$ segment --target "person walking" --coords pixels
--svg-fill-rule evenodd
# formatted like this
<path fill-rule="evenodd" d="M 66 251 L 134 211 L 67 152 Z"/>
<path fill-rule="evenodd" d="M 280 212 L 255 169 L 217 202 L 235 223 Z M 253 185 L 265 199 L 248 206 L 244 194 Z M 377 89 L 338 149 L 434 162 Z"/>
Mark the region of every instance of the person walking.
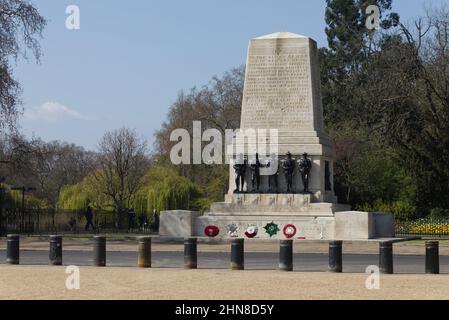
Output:
<path fill-rule="evenodd" d="M 135 227 L 135 222 L 136 214 L 133 208 L 129 208 L 131 209 L 128 209 L 128 223 L 129 231 L 132 231 Z"/>
<path fill-rule="evenodd" d="M 138 218 L 139 222 L 140 230 L 143 232 L 145 232 L 145 230 L 148 220 L 147 222 L 147 217 L 145 213 L 141 213 L 143 214 L 140 214 Z"/>
<path fill-rule="evenodd" d="M 157 232 L 159 229 L 159 217 L 157 213 L 156 209 L 153 209 L 152 221 L 151 225 L 152 229 L 153 232 Z"/>
<path fill-rule="evenodd" d="M 91 226 L 93 231 L 95 231 L 95 228 L 93 222 L 93 212 L 91 207 L 89 206 L 88 206 L 85 214 L 86 222 L 85 231 L 88 231 L 90 226 Z"/>

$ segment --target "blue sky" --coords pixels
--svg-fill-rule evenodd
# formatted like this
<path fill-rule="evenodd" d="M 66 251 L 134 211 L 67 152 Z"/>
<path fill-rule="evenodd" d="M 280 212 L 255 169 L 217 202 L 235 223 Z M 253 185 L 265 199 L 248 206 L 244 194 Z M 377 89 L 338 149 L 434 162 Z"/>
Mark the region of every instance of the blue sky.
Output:
<path fill-rule="evenodd" d="M 128 1 L 115 0 L 34 0 L 33 2 L 49 21 L 41 45 L 44 54 L 38 66 L 32 61 L 20 60 L 15 68 L 16 77 L 23 86 L 24 116 L 19 121 L 26 136 L 34 135 L 47 140 L 62 140 L 72 142 L 94 150 L 104 132 L 124 126 L 136 129 L 141 136 L 152 142 L 154 133 L 165 119 L 169 107 L 176 98 L 179 91 L 206 84 L 212 76 L 221 74 L 231 68 L 245 63 L 247 46 L 250 38 L 279 31 L 288 31 L 313 37 L 321 47 L 326 45 L 324 15 L 325 1 L 295 0 L 135 0 Z M 449 4 L 449 0 L 394 0 L 394 9 L 404 21 L 422 15 L 425 7 Z M 75 4 L 81 9 L 81 30 L 69 30 L 65 28 L 66 6 Z"/>

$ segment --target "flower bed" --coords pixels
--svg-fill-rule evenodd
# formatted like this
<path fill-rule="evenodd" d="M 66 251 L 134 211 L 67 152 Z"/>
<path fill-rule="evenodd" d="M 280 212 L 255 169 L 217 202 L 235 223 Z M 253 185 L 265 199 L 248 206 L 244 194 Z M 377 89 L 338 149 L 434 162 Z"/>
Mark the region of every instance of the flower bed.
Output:
<path fill-rule="evenodd" d="M 449 236 L 449 219 L 419 219 L 421 220 L 402 222 L 396 222 L 396 235 L 417 235 L 440 236 Z"/>

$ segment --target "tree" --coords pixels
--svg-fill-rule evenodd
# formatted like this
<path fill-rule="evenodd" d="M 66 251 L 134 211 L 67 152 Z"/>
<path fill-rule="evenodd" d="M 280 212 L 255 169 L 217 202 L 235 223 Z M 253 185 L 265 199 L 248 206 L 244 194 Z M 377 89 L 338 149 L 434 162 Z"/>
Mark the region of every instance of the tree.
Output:
<path fill-rule="evenodd" d="M 114 205 L 116 216 L 116 224 L 118 228 L 122 228 L 124 220 L 124 209 L 130 206 L 136 193 L 142 185 L 144 175 L 149 167 L 149 161 L 147 157 L 147 146 L 146 142 L 139 139 L 135 131 L 126 128 L 122 128 L 114 131 L 105 133 L 99 145 L 99 152 L 97 169 L 93 173 L 98 191 L 106 195 Z"/>
<path fill-rule="evenodd" d="M 372 185 L 381 183 L 386 189 L 395 178 L 393 172 L 399 172 L 396 176 L 412 185 L 406 203 L 417 206 L 420 212 L 428 212 L 433 208 L 444 208 L 449 206 L 449 174 L 447 164 L 449 160 L 449 97 L 448 93 L 449 73 L 449 12 L 443 8 L 434 12 L 427 13 L 427 17 L 416 20 L 413 27 L 408 27 L 399 22 L 392 24 L 395 28 L 376 31 L 375 36 L 355 38 L 363 41 L 349 41 L 351 37 L 345 38 L 342 28 L 337 28 L 338 23 L 345 20 L 339 14 L 335 15 L 337 22 L 329 25 L 331 40 L 335 38 L 339 41 L 330 41 L 330 49 L 321 51 L 322 64 L 323 96 L 327 125 L 337 133 L 346 127 L 353 128 L 367 137 L 355 144 L 357 157 L 350 161 L 350 182 L 347 174 L 347 159 L 342 158 L 337 161 L 336 165 L 337 180 L 347 193 L 350 186 L 352 196 L 347 200 L 356 206 L 366 201 L 372 203 L 378 200 L 376 195 L 381 189 Z M 388 201 L 398 201 L 400 190 L 389 192 L 385 189 L 382 193 L 381 200 Z M 387 181 L 375 179 L 384 172 L 390 172 L 386 177 Z M 381 158 L 372 150 L 374 147 L 381 153 Z M 404 189 L 404 184 L 395 184 L 397 188 Z M 342 4 L 342 1 L 331 1 L 335 4 Z M 382 170 L 376 172 L 379 163 Z M 370 50 L 358 50 L 365 47 Z M 350 60 L 355 51 L 354 60 Z M 355 137 L 349 135 L 350 140 Z"/>
<path fill-rule="evenodd" d="M 20 97 L 21 89 L 19 83 L 15 81 L 12 74 L 11 61 L 17 60 L 19 56 L 27 58 L 27 50 L 31 51 L 33 56 L 39 61 L 41 52 L 38 40 L 42 35 L 42 32 L 46 24 L 46 20 L 42 17 L 34 6 L 29 1 L 23 0 L 0 0 L 0 129 L 15 129 L 15 124 L 18 113 L 19 115 Z"/>
<path fill-rule="evenodd" d="M 176 102 L 171 105 L 166 121 L 162 125 L 161 129 L 155 134 L 156 142 L 155 140 L 156 157 L 159 162 L 167 166 L 172 165 L 169 161 L 170 149 L 177 143 L 170 141 L 170 135 L 173 130 L 180 128 L 186 129 L 192 136 L 193 128 L 193 121 L 201 121 L 202 130 L 211 129 L 218 129 L 224 135 L 226 129 L 237 129 L 240 125 L 241 108 L 243 92 L 244 72 L 244 66 L 233 69 L 227 72 L 221 77 L 213 77 L 209 84 L 200 89 L 194 88 L 187 94 L 183 92 L 180 93 Z M 228 167 L 223 165 L 218 169 L 206 164 L 196 165 L 181 165 L 177 166 L 178 173 L 188 178 L 193 182 L 200 185 L 205 185 L 211 181 L 217 174 L 221 176 L 228 171 Z"/>
<path fill-rule="evenodd" d="M 192 121 L 201 121 L 203 129 L 211 128 L 215 128 L 219 130 L 224 134 L 226 129 L 237 129 L 240 125 L 241 107 L 243 94 L 244 72 L 245 74 L 244 66 L 232 69 L 224 74 L 221 78 L 214 76 L 207 86 L 203 86 L 202 89 L 192 88 L 189 94 L 180 91 L 177 99 L 170 108 L 167 116 L 167 120 L 163 123 L 161 129 L 155 133 L 156 141 L 155 145 L 156 151 L 160 154 L 169 154 L 173 143 L 169 141 L 170 134 L 174 129 L 183 128 L 188 130 L 192 130 Z"/>
<path fill-rule="evenodd" d="M 33 167 L 33 171 L 37 181 L 38 195 L 42 198 L 48 201 L 51 208 L 55 209 L 62 189 L 66 185 L 75 184 L 83 180 L 86 175 L 88 175 L 94 162 L 95 156 L 92 152 L 85 151 L 84 148 L 71 144 L 54 141 L 47 143 L 40 141 L 34 143 L 35 152 L 35 156 L 32 162 Z"/>
<path fill-rule="evenodd" d="M 374 65 L 373 61 L 384 49 L 381 45 L 384 40 L 399 23 L 399 15 L 391 11 L 393 0 L 328 0 L 325 14 L 328 48 L 321 48 L 319 52 L 320 58 L 323 102 L 325 122 L 329 129 L 337 150 L 337 160 L 335 166 L 335 188 L 340 200 L 356 207 L 361 203 L 372 201 L 376 199 L 383 187 L 390 188 L 391 184 L 382 181 L 382 186 L 378 185 L 380 177 L 384 177 L 382 169 L 382 162 L 385 164 L 393 162 L 394 153 L 383 143 L 384 139 L 378 132 L 382 117 L 383 98 L 389 99 L 397 92 L 387 91 L 390 95 L 378 92 L 385 89 L 383 78 L 389 76 L 384 65 Z M 366 27 L 367 16 L 366 9 L 370 5 L 376 5 L 380 10 L 380 19 L 381 30 L 371 30 Z M 386 198 L 393 198 L 397 192 L 390 190 L 382 195 Z M 385 173 L 390 171 L 385 168 Z"/>
<path fill-rule="evenodd" d="M 428 12 L 426 17 L 416 20 L 413 27 L 402 25 L 396 35 L 402 39 L 401 50 L 397 50 L 398 46 L 392 49 L 381 63 L 389 63 L 391 70 L 396 74 L 395 81 L 401 83 L 406 82 L 410 83 L 403 92 L 403 100 L 408 102 L 405 107 L 392 109 L 384 121 L 387 140 L 401 153 L 400 162 L 413 173 L 418 185 L 417 201 L 420 207 L 428 210 L 434 208 L 449 208 L 449 202 L 449 139 L 449 10 L 446 6 L 440 9 Z M 389 83 L 395 82 L 391 79 Z"/>
<path fill-rule="evenodd" d="M 75 145 L 58 141 L 45 142 L 40 139 L 33 138 L 29 140 L 18 134 L 13 135 L 5 135 L 0 140 L 0 158 L 10 162 L 0 167 L 0 175 L 7 177 L 6 181 L 9 185 L 33 187 L 35 190 L 33 194 L 45 202 L 48 207 L 55 209 L 57 204 L 62 187 L 65 185 L 75 184 L 83 180 L 84 177 L 89 174 L 95 159 L 95 154 Z"/>
<path fill-rule="evenodd" d="M 358 106 L 349 112 L 346 108 L 347 121 L 351 121 L 364 129 L 369 135 L 378 137 L 378 145 L 387 150 L 394 150 L 385 157 L 385 161 L 394 161 L 398 167 L 403 168 L 416 189 L 415 196 L 409 200 L 418 207 L 420 212 L 428 212 L 433 208 L 444 208 L 449 206 L 449 172 L 447 164 L 449 160 L 449 35 L 449 11 L 444 8 L 428 13 L 426 17 L 418 19 L 414 22 L 413 27 L 408 27 L 401 23 L 395 31 L 378 39 L 377 50 L 370 55 L 361 71 L 351 75 L 357 82 L 347 81 L 353 84 L 352 88 L 353 96 L 348 104 Z"/>
<path fill-rule="evenodd" d="M 411 203 L 416 196 L 416 184 L 414 180 L 400 164 L 395 157 L 395 150 L 379 143 L 383 140 L 372 134 L 367 136 L 367 132 L 364 128 L 352 127 L 346 127 L 332 133 L 336 153 L 335 182 L 340 200 L 350 204 L 355 208 L 359 208 L 363 205 L 368 204 L 372 204 L 377 201 L 388 203 L 405 200 Z"/>
<path fill-rule="evenodd" d="M 392 6 L 392 0 L 326 0 L 326 5 L 325 19 L 327 26 L 325 31 L 328 39 L 328 48 L 323 48 L 319 50 L 321 70 L 321 78 L 323 86 L 323 97 L 324 115 L 327 126 L 331 126 L 347 119 L 346 114 L 365 115 L 363 107 L 365 103 L 364 95 L 356 95 L 354 90 L 366 83 L 366 74 L 363 68 L 368 62 L 371 55 L 375 53 L 377 48 L 375 35 L 379 33 L 382 38 L 382 32 L 366 29 L 366 22 L 367 18 L 366 9 L 369 5 L 376 5 L 380 10 L 380 24 L 385 31 L 399 24 L 399 14 L 391 12 Z"/>
<path fill-rule="evenodd" d="M 97 210 L 108 211 L 112 211 L 114 207 L 109 196 L 108 198 L 104 193 L 98 192 L 96 179 L 93 174 L 88 174 L 81 182 L 74 184 L 64 186 L 61 190 L 57 205 L 58 209 L 77 211 L 75 212 L 85 213 L 88 206 L 90 206 Z"/>
<path fill-rule="evenodd" d="M 376 30 L 371 30 L 366 27 L 366 22 L 368 17 L 366 10 L 370 5 L 374 5 L 378 7 L 380 11 L 380 26 L 384 29 L 388 29 L 393 26 L 397 26 L 399 22 L 399 14 L 391 12 L 393 0 L 326 0 L 326 5 L 325 19 L 327 26 L 325 30 L 327 36 L 329 49 L 327 52 L 330 57 L 339 63 L 335 64 L 336 70 L 342 73 L 347 73 L 359 69 L 361 65 L 365 62 L 367 57 L 371 53 L 373 36 Z"/>
<path fill-rule="evenodd" d="M 133 204 L 137 213 L 152 213 L 154 208 L 159 212 L 165 210 L 185 210 L 194 209 L 194 202 L 199 194 L 198 188 L 188 179 L 177 174 L 176 170 L 171 167 L 165 167 L 157 165 L 151 168 L 144 176 L 141 187 L 134 198 Z"/>

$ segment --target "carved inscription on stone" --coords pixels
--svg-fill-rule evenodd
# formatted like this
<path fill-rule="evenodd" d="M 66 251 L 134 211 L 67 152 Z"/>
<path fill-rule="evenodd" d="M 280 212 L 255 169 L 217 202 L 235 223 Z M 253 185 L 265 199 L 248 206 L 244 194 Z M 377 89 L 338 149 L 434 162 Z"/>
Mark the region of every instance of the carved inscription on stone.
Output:
<path fill-rule="evenodd" d="M 278 48 L 274 46 L 270 48 L 265 47 L 261 49 L 256 47 L 250 48 L 246 74 L 242 119 L 242 128 L 286 128 L 304 131 L 313 130 L 313 102 L 312 83 L 309 50 L 308 46 Z"/>

